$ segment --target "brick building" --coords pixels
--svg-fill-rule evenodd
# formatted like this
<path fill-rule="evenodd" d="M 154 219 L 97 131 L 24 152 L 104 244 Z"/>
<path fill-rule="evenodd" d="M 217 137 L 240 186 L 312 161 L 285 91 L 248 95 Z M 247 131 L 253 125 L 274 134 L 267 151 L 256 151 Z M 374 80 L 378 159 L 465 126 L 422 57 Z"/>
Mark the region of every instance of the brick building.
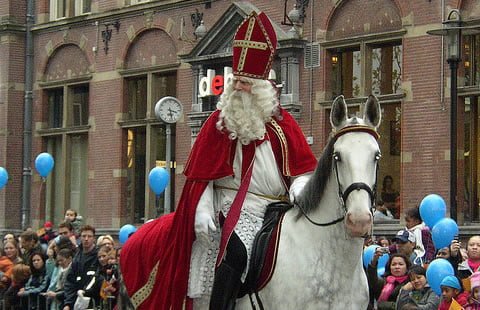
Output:
<path fill-rule="evenodd" d="M 73 208 L 86 217 L 86 222 L 104 231 L 116 232 L 125 223 L 139 224 L 166 211 L 163 194 L 158 202 L 148 186 L 148 173 L 152 167 L 166 165 L 166 142 L 172 140 L 171 206 L 178 200 L 184 181 L 182 171 L 192 143 L 202 123 L 214 108 L 219 96 L 210 95 L 205 82 L 215 75 L 223 76 L 231 62 L 231 41 L 237 26 L 245 16 L 254 10 L 264 11 L 275 25 L 279 46 L 274 66 L 277 82 L 283 86 L 280 98 L 282 105 L 296 117 L 316 155 L 320 155 L 330 129 L 328 114 L 332 98 L 341 93 L 345 96 L 351 110 L 358 111 L 369 93 L 377 94 L 383 109 L 380 142 L 383 154 L 378 179 L 379 190 L 386 175 L 391 175 L 394 187 L 400 192 L 401 209 L 417 205 L 426 194 L 438 193 L 449 203 L 450 132 L 449 128 L 450 106 L 449 70 L 445 59 L 443 39 L 425 34 L 428 29 L 441 28 L 444 18 L 452 8 L 459 8 L 464 21 L 471 25 L 480 24 L 480 5 L 475 1 L 410 1 L 390 0 L 298 1 L 300 17 L 293 26 L 285 15 L 292 10 L 294 1 L 262 1 L 193 0 L 189 1 L 119 0 L 35 0 L 33 35 L 34 44 L 31 167 L 38 152 L 48 152 L 55 158 L 55 168 L 45 181 L 32 168 L 29 201 L 26 205 L 22 187 L 24 122 L 26 7 L 24 2 L 0 0 L 0 165 L 9 171 L 10 181 L 0 192 L 0 230 L 20 229 L 26 211 L 31 227 L 39 227 L 45 220 L 60 221 L 66 208 Z M 478 139 L 480 36 L 465 35 L 459 72 L 458 109 L 458 223 L 471 226 L 480 220 L 478 198 Z M 164 96 L 175 96 L 183 105 L 183 116 L 176 124 L 170 125 L 155 118 L 155 103 Z M 394 221 L 394 225 L 379 225 L 381 231 L 397 230 L 400 222 Z"/>

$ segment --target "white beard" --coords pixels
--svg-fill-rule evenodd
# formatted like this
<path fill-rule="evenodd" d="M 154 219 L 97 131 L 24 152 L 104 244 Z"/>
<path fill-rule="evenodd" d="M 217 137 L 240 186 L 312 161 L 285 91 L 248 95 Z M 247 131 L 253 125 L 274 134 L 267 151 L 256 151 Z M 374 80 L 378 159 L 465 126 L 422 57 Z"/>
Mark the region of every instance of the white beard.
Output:
<path fill-rule="evenodd" d="M 257 103 L 256 96 L 242 91 L 233 91 L 227 98 L 227 103 L 222 109 L 217 127 L 221 130 L 225 127 L 229 133 L 229 138 L 233 140 L 238 138 L 241 143 L 245 145 L 249 144 L 252 141 L 264 138 L 266 132 L 265 123 L 270 121 L 274 102 L 270 103 L 271 108 L 267 111 L 265 111 L 259 106 L 265 106 Z"/>

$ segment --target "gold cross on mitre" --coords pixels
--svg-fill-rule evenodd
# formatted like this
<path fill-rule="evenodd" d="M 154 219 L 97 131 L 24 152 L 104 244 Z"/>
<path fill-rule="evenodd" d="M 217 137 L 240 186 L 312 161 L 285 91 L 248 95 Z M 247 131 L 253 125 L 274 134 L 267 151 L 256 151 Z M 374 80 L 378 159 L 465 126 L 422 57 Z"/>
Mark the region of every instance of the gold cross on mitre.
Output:
<path fill-rule="evenodd" d="M 268 47 L 267 43 L 263 42 L 252 41 L 250 40 L 252 35 L 256 20 L 256 15 L 249 18 L 247 31 L 243 40 L 234 40 L 233 47 L 238 47 L 242 48 L 242 50 L 239 59 L 238 66 L 238 70 L 241 71 L 243 70 L 248 49 L 251 48 L 253 49 L 266 50 Z"/>

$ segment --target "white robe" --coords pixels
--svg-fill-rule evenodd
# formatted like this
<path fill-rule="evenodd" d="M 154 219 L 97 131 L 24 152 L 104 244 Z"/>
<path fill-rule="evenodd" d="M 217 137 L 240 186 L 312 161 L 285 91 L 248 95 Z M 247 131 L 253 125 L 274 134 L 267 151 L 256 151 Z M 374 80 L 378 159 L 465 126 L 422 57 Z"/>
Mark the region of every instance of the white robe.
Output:
<path fill-rule="evenodd" d="M 209 244 L 202 243 L 199 239 L 193 242 L 188 289 L 188 296 L 192 298 L 209 297 L 213 286 L 215 264 L 217 256 L 221 234 L 218 218 L 219 210 L 226 216 L 238 191 L 228 189 L 214 188 L 214 185 L 236 189 L 240 187 L 241 179 L 242 153 L 241 144 L 237 143 L 233 166 L 234 176 L 211 181 L 202 195 L 197 208 L 197 213 L 200 211 L 207 212 L 214 218 L 217 230 L 209 234 L 210 240 Z M 282 175 L 277 165 L 270 142 L 268 140 L 256 147 L 252 176 L 246 197 L 242 207 L 240 218 L 234 230 L 246 247 L 249 262 L 254 237 L 261 227 L 266 206 L 270 203 L 278 200 L 262 197 L 255 194 L 267 195 L 276 197 L 287 194 Z M 310 176 L 305 175 L 295 179 L 290 189 L 295 195 L 299 192 Z M 248 270 L 245 270 L 241 280 L 244 280 Z"/>

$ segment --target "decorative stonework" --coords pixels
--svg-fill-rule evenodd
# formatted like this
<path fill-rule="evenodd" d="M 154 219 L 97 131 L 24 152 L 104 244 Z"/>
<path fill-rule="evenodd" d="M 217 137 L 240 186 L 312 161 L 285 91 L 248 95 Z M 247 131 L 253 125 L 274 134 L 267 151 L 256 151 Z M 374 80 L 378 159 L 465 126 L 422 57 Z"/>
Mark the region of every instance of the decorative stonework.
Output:
<path fill-rule="evenodd" d="M 399 30 L 402 26 L 402 21 L 398 9 L 393 1 L 387 0 L 374 0 L 370 1 L 358 0 L 343 1 L 336 10 L 330 19 L 331 21 L 328 28 L 327 39 L 338 39 L 361 35 L 366 32 L 371 33 L 378 33 Z"/>
<path fill-rule="evenodd" d="M 51 56 L 54 50 L 52 41 L 50 39 L 45 46 L 45 50 L 47 54 L 47 56 Z"/>
<path fill-rule="evenodd" d="M 138 35 L 130 47 L 125 61 L 125 69 L 142 68 L 157 65 L 169 64 L 177 62 L 177 52 L 172 40 L 163 30 L 157 29 L 150 29 L 152 30 L 147 30 Z M 155 45 L 155 49 L 151 47 Z"/>
<path fill-rule="evenodd" d="M 85 51 L 86 46 L 88 42 L 88 38 L 84 35 L 82 34 L 81 38 L 80 39 L 79 46 L 81 50 Z"/>
<path fill-rule="evenodd" d="M 128 28 L 127 32 L 126 33 L 129 40 L 131 43 L 135 38 L 135 33 L 136 31 L 133 25 L 130 25 Z"/>
<path fill-rule="evenodd" d="M 44 77 L 44 81 L 54 81 L 82 77 L 91 73 L 89 69 L 90 65 L 83 51 L 77 46 L 72 44 L 68 44 L 58 48 L 51 56 L 48 62 Z"/>

